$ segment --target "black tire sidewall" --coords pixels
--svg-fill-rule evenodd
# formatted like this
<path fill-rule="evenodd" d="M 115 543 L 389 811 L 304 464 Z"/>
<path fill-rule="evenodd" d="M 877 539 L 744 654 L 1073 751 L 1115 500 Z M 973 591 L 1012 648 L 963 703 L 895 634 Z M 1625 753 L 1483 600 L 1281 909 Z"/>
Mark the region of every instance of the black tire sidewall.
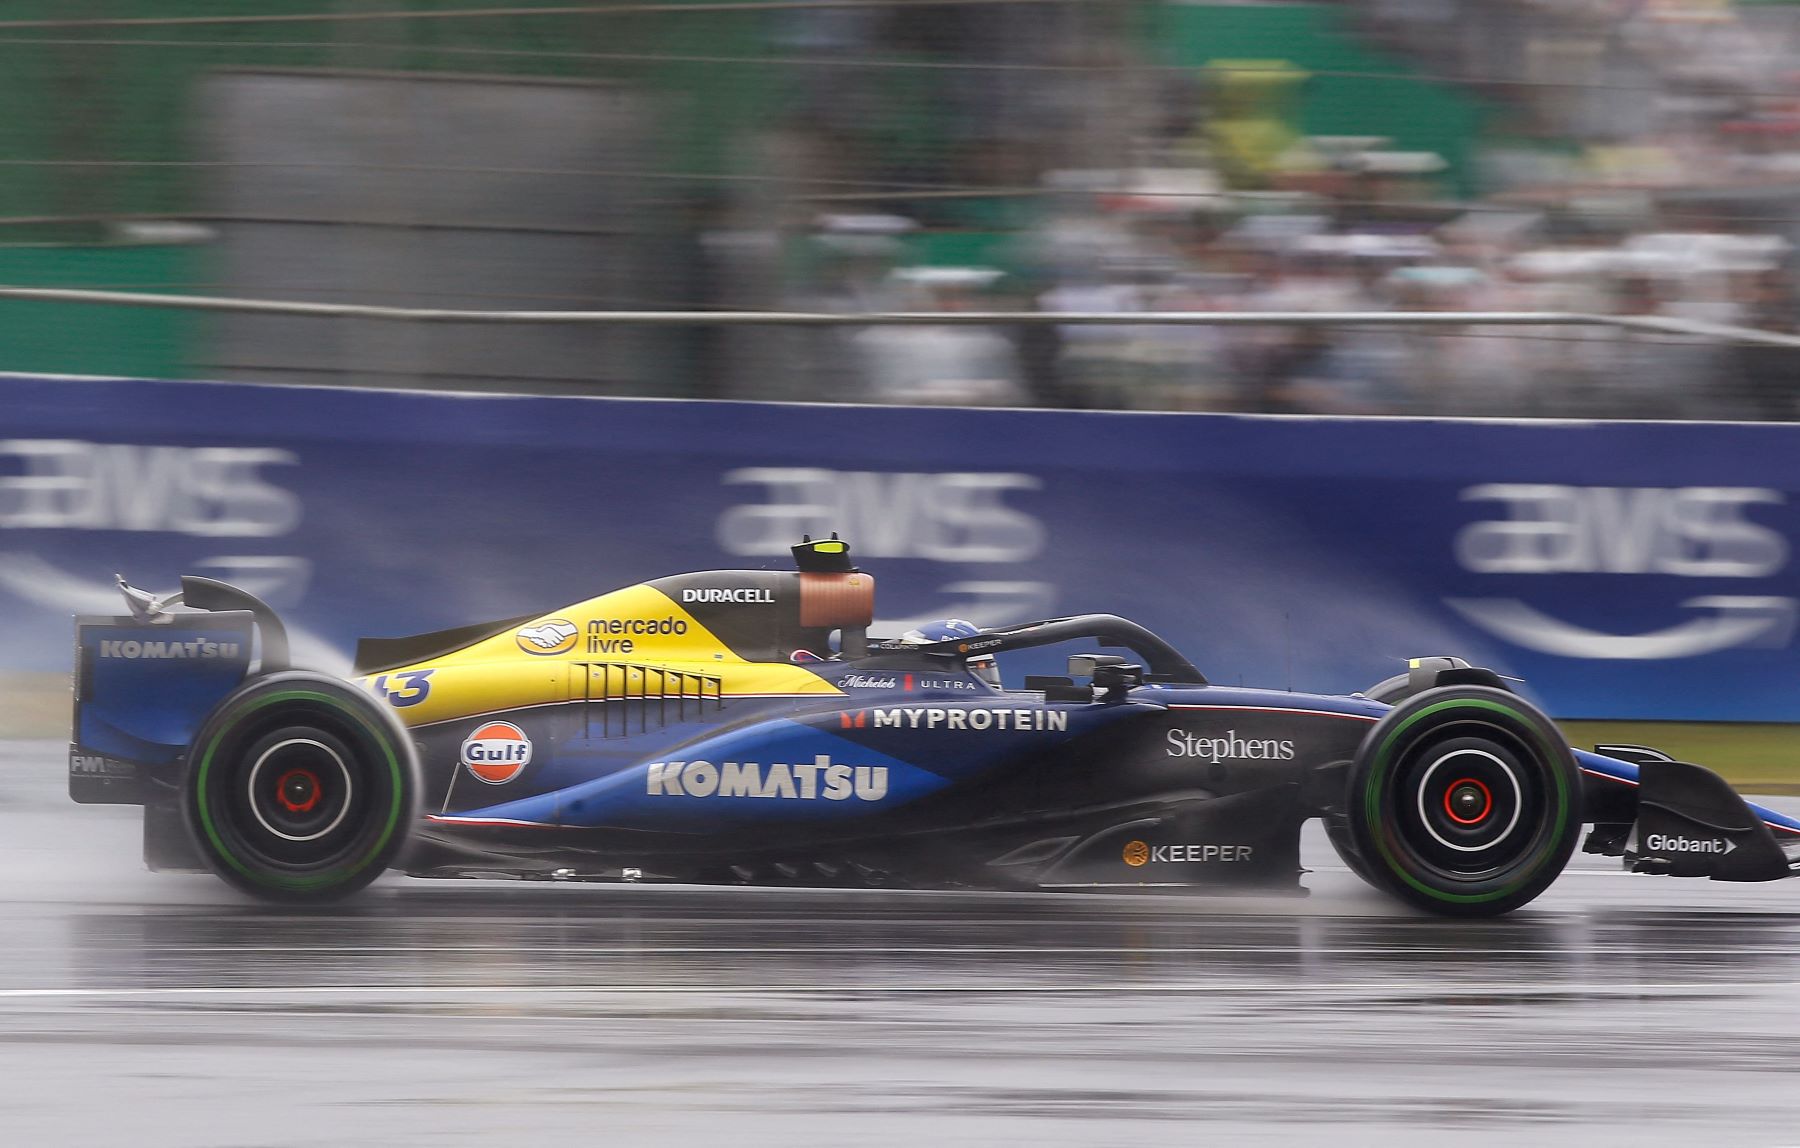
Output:
<path fill-rule="evenodd" d="M 307 671 L 286 671 L 261 677 L 241 687 L 214 708 L 190 748 L 182 783 L 183 815 L 193 841 L 210 868 L 229 884 L 265 900 L 300 903 L 336 900 L 361 889 L 382 873 L 404 843 L 416 815 L 417 767 L 403 729 L 381 703 L 338 679 Z M 305 848 L 275 848 L 251 815 L 248 792 L 251 752 L 277 735 L 305 736 L 310 732 L 342 753 L 354 774 L 353 797 L 342 827 L 321 839 L 319 856 L 307 858 Z"/>
<path fill-rule="evenodd" d="M 1404 901 L 1434 914 L 1456 916 L 1496 916 L 1520 907 L 1538 896 L 1560 875 L 1580 835 L 1581 818 L 1579 770 L 1565 740 L 1548 717 L 1515 694 L 1489 687 L 1466 686 L 1427 690 L 1395 706 L 1368 734 L 1353 764 L 1346 789 L 1346 830 L 1367 879 Z M 1401 786 L 1410 764 L 1434 747 L 1466 743 L 1490 739 L 1496 752 L 1515 763 L 1532 787 L 1525 800 L 1533 807 L 1527 835 L 1508 861 L 1461 875 L 1431 862 L 1401 831 Z"/>
<path fill-rule="evenodd" d="M 1379 881 L 1371 872 L 1367 863 L 1361 855 L 1351 833 L 1346 815 L 1338 813 L 1328 813 L 1322 819 L 1328 839 L 1336 854 L 1351 872 L 1368 884 L 1378 885 Z"/>

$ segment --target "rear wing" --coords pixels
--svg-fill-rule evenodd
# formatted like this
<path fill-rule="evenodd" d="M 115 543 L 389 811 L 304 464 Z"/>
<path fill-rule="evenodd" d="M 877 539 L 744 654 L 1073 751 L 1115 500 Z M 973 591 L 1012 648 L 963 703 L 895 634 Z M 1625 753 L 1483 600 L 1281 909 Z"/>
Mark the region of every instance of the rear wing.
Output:
<path fill-rule="evenodd" d="M 159 784 L 171 787 L 194 736 L 216 704 L 255 672 L 287 668 L 288 646 L 285 628 L 268 605 L 238 588 L 207 578 L 183 577 L 180 597 L 158 602 L 122 583 L 131 616 L 78 616 L 74 652 L 74 708 L 69 763 L 69 796 L 79 803 L 145 804 Z M 192 609 L 177 613 L 167 608 L 179 602 Z"/>

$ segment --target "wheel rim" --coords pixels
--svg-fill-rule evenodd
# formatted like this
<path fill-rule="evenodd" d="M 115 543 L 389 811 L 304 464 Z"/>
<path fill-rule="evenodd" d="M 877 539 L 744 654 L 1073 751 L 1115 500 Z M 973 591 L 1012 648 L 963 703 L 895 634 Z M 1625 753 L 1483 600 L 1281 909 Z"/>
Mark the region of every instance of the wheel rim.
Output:
<path fill-rule="evenodd" d="M 1409 781 L 1416 794 L 1414 827 L 1424 830 L 1426 846 L 1463 854 L 1479 854 L 1503 845 L 1516 830 L 1526 803 L 1526 791 L 1516 764 L 1501 754 L 1475 746 L 1460 746 L 1447 752 L 1421 755 L 1431 760 Z"/>
<path fill-rule="evenodd" d="M 315 736 L 286 737 L 260 750 L 245 778 L 243 797 L 260 827 L 267 833 L 288 842 L 305 843 L 323 839 L 341 826 L 357 799 L 357 786 L 351 766 L 340 750 Z"/>
<path fill-rule="evenodd" d="M 353 848 L 368 816 L 366 795 L 370 782 L 363 759 L 338 731 L 324 724 L 273 725 L 246 732 L 239 744 L 240 766 L 217 780 L 223 785 L 217 797 L 228 811 L 238 851 L 275 869 L 306 870 L 335 863 L 347 849 Z"/>

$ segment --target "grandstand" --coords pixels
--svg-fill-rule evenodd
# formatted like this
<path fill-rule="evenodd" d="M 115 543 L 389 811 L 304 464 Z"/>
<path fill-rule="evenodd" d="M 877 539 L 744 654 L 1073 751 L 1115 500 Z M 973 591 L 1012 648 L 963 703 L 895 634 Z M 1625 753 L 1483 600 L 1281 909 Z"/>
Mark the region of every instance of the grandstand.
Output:
<path fill-rule="evenodd" d="M 1615 19 L 1610 6 L 1486 0 L 1357 0 L 1316 4 L 1069 0 L 568 4 L 171 0 L 150 16 L 121 0 L 70 5 L 29 0 L 0 19 L 0 284 L 472 310 L 1167 312 L 1574 312 L 1792 332 L 1790 135 L 1800 95 L 1784 59 L 1796 27 L 1793 6 L 1664 0 Z M 1122 323 L 1113 331 L 1002 323 L 980 333 L 922 324 L 902 332 L 650 327 L 408 330 L 376 323 L 13 300 L 0 309 L 7 370 L 585 393 L 1288 411 L 1789 417 L 1787 347 L 1728 338 L 1482 329 L 1377 332 L 1345 326 L 1248 333 Z M 1664 376 L 1634 391 L 1610 380 Z"/>

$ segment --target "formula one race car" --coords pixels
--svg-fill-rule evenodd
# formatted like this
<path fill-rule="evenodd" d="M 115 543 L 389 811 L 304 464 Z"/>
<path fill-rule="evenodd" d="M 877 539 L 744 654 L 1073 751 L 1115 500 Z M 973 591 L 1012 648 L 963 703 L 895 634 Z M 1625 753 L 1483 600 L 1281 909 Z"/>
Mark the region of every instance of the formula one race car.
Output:
<path fill-rule="evenodd" d="M 419 877 L 1024 889 L 1300 889 L 1299 828 L 1318 816 L 1347 865 L 1368 882 L 1428 912 L 1466 916 L 1498 915 L 1530 902 L 1559 875 L 1588 822 L 1587 850 L 1621 857 L 1632 871 L 1750 882 L 1792 875 L 1800 821 L 1746 803 L 1712 772 L 1636 746 L 1573 752 L 1552 722 L 1494 673 L 1451 658 L 1425 658 L 1360 695 L 1316 695 L 1215 685 L 1162 638 L 1121 617 L 1093 613 L 986 631 L 956 621 L 896 638 L 870 638 L 874 584 L 835 537 L 794 547 L 797 570 L 720 570 L 654 579 L 555 611 L 412 637 L 362 640 L 352 681 L 290 667 L 284 626 L 260 600 L 218 581 L 184 577 L 180 596 L 161 601 L 122 583 L 132 616 L 81 618 L 70 788 L 75 801 L 144 805 L 146 859 L 153 869 L 207 869 L 256 896 L 295 903 L 344 897 L 391 867 Z M 1032 676 L 1004 689 L 993 663 L 1009 651 L 1074 642 L 1068 676 Z"/>

